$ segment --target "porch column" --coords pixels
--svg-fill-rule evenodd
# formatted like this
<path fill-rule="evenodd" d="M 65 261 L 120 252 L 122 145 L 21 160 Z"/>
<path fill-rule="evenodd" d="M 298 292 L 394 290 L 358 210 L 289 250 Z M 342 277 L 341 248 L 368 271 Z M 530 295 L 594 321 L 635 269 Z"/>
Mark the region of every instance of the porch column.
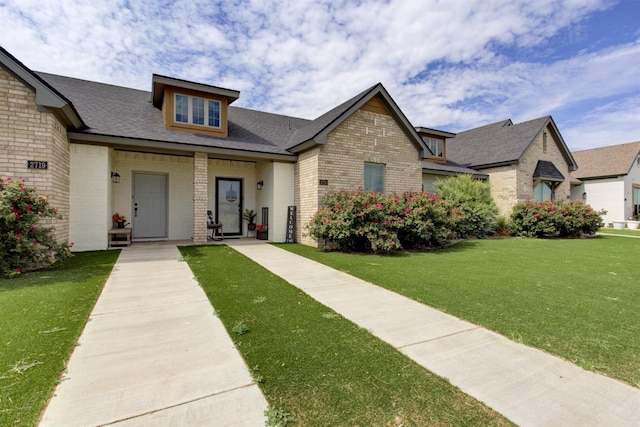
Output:
<path fill-rule="evenodd" d="M 207 243 L 207 221 L 208 191 L 208 158 L 206 153 L 195 152 L 194 154 L 193 181 L 193 206 L 194 210 L 193 219 L 193 229 L 192 236 L 194 244 L 203 244 Z"/>

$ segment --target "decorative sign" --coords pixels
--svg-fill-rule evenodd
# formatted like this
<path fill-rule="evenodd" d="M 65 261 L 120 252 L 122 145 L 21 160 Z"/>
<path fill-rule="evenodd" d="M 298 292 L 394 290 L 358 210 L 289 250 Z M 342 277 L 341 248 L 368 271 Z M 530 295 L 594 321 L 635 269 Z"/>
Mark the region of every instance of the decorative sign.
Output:
<path fill-rule="evenodd" d="M 33 160 L 29 160 L 28 159 L 27 164 L 28 169 L 48 169 L 48 162 L 46 161 Z"/>
<path fill-rule="evenodd" d="M 296 206 L 288 206 L 287 221 L 287 228 L 286 243 L 295 243 L 295 234 L 296 212 Z"/>
<path fill-rule="evenodd" d="M 320 179 L 319 181 L 319 185 L 321 185 L 325 186 L 329 184 L 329 181 L 326 179 Z"/>

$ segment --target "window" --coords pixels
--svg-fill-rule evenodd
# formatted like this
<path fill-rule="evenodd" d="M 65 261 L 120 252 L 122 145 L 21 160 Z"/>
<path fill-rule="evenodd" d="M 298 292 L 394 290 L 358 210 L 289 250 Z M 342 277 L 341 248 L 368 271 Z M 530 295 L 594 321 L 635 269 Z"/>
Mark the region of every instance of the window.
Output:
<path fill-rule="evenodd" d="M 543 132 L 543 142 L 542 147 L 543 145 L 543 153 L 547 153 L 548 151 L 548 147 L 547 132 Z"/>
<path fill-rule="evenodd" d="M 188 123 L 188 97 L 184 95 L 176 94 L 175 101 L 175 121 L 182 123 Z"/>
<path fill-rule="evenodd" d="M 633 216 L 634 216 L 638 219 L 640 219 L 640 185 L 634 184 L 633 185 L 633 201 L 632 199 L 633 207 Z"/>
<path fill-rule="evenodd" d="M 425 136 L 422 138 L 423 140 L 435 157 L 444 157 L 444 140 Z"/>
<path fill-rule="evenodd" d="M 364 189 L 382 193 L 384 190 L 384 165 L 380 164 L 366 163 L 364 165 Z"/>
<path fill-rule="evenodd" d="M 548 182 L 540 182 L 535 186 L 534 191 L 534 199 L 538 202 L 546 201 L 555 199 L 555 193 L 552 187 L 552 184 Z"/>
<path fill-rule="evenodd" d="M 221 109 L 219 101 L 181 94 L 175 94 L 175 122 L 196 125 L 220 128 L 220 113 Z"/>

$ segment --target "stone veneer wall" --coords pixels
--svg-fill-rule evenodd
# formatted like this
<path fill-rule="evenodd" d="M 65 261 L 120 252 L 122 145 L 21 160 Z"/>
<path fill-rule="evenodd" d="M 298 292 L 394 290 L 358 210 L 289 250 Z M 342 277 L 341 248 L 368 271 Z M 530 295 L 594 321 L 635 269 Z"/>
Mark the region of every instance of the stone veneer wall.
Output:
<path fill-rule="evenodd" d="M 62 220 L 43 220 L 43 225 L 55 227 L 58 240 L 69 240 L 69 221 L 70 201 L 69 196 L 70 178 L 70 155 L 66 129 L 52 113 L 38 111 L 35 99 L 35 92 L 4 69 L 0 67 L 0 145 L 2 149 L 0 157 L 0 175 L 14 179 L 24 179 L 28 185 L 34 185 L 38 192 L 47 196 L 51 204 L 64 216 Z M 48 170 L 27 169 L 27 160 L 39 160 L 48 162 Z"/>
<path fill-rule="evenodd" d="M 298 232 L 297 241 L 310 245 L 317 244 L 314 240 L 303 235 L 305 225 L 321 205 L 322 196 L 340 190 L 355 190 L 364 185 L 364 162 L 385 164 L 385 192 L 420 191 L 422 186 L 422 171 L 419 153 L 392 116 L 361 109 L 346 119 L 343 123 L 330 133 L 326 144 L 300 154 L 296 168 L 296 204 L 299 210 L 298 217 Z M 319 186 L 320 179 L 329 181 L 327 186 Z"/>
<path fill-rule="evenodd" d="M 548 127 L 539 134 L 527 150 L 523 157 L 517 165 L 503 166 L 495 168 L 483 169 L 482 172 L 490 175 L 489 181 L 491 185 L 491 192 L 500 210 L 502 215 L 509 215 L 514 204 L 534 198 L 533 175 L 539 160 L 551 161 L 565 177 L 565 181 L 559 185 L 556 191 L 556 201 L 570 200 L 570 174 L 569 165 L 562 154 L 559 142 L 554 139 L 552 130 Z M 543 153 L 543 132 L 547 132 L 547 152 Z"/>

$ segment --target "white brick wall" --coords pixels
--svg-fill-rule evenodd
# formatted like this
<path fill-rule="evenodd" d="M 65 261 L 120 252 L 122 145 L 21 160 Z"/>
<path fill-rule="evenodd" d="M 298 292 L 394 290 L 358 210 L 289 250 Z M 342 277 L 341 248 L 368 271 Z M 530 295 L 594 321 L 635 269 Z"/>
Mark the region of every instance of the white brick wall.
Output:
<path fill-rule="evenodd" d="M 110 170 L 110 151 L 107 147 L 78 144 L 71 144 L 70 151 L 71 166 L 70 199 L 70 241 L 74 243 L 73 251 L 103 250 L 107 248 L 108 241 L 107 232 L 111 227 L 111 213 L 109 209 L 109 203 L 111 187 Z"/>
<path fill-rule="evenodd" d="M 132 198 L 133 192 L 133 178 L 135 173 L 153 173 L 166 174 L 168 178 L 168 211 L 167 215 L 169 235 L 166 237 L 170 240 L 180 240 L 191 239 L 193 228 L 193 157 L 188 157 L 136 152 L 114 151 L 112 170 L 118 172 L 121 177 L 120 184 L 113 184 L 113 211 L 108 215 L 118 212 L 133 218 Z"/>

